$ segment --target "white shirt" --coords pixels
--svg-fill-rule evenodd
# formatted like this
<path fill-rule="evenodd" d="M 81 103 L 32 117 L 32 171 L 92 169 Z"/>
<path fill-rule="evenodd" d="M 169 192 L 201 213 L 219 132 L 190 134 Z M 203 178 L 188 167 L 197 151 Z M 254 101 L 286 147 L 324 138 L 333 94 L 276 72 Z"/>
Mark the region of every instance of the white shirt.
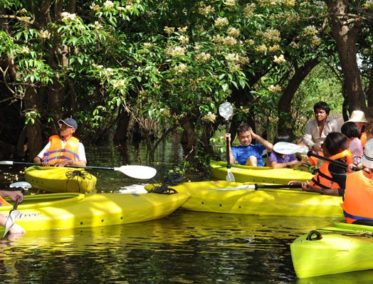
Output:
<path fill-rule="evenodd" d="M 78 150 L 78 157 L 79 161 L 83 161 L 86 162 L 86 157 L 84 145 L 80 142 L 79 141 Z M 45 152 L 47 152 L 49 149 L 51 145 L 51 142 L 48 142 L 47 144 L 41 151 L 37 156 L 41 159 L 43 159 Z M 62 148 L 64 148 L 66 142 L 64 141 L 62 141 Z"/>
<path fill-rule="evenodd" d="M 317 123 L 316 119 L 313 119 L 308 122 L 305 127 L 305 133 L 303 137 L 303 142 L 310 148 L 316 144 L 321 145 L 324 141 L 327 135 L 331 132 L 340 132 L 337 120 L 333 118 L 327 117 L 324 127 L 320 136 L 320 129 Z"/>

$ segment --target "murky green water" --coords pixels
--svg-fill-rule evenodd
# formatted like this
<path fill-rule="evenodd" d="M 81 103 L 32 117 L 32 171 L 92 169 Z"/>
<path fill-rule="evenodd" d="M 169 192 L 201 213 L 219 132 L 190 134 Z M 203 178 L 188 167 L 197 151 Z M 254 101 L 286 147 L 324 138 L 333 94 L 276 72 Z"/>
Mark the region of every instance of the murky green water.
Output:
<path fill-rule="evenodd" d="M 204 213 L 179 210 L 169 217 L 151 222 L 91 229 L 50 232 L 29 233 L 17 239 L 0 241 L 2 252 L 0 256 L 0 277 L 3 283 L 98 283 L 292 283 L 297 282 L 293 269 L 290 254 L 289 245 L 297 236 L 315 228 L 328 225 L 334 220 L 325 218 L 260 217 L 256 216 Z M 118 165 L 137 162 L 142 163 L 141 153 L 129 161 L 124 160 L 118 151 L 97 148 L 88 153 L 91 165 Z M 99 191 L 115 191 L 128 184 L 139 183 L 117 172 L 103 171 L 95 173 L 99 178 L 98 187 Z M 326 277 L 321 277 L 309 280 L 298 280 L 299 283 L 371 283 L 373 276 L 371 272 L 363 272 Z M 178 155 L 172 152 L 165 155 L 161 152 L 154 166 L 159 169 L 158 180 L 171 168 L 178 163 Z"/>

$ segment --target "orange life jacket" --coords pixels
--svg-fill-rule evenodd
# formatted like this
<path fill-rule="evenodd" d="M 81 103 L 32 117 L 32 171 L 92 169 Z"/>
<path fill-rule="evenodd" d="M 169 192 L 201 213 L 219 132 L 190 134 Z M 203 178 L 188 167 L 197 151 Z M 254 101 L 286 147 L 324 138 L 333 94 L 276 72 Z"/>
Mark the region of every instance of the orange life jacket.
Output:
<path fill-rule="evenodd" d="M 0 196 L 0 206 L 9 206 L 10 205 L 5 199 Z"/>
<path fill-rule="evenodd" d="M 363 146 L 364 147 L 367 142 L 367 132 L 363 132 L 361 135 L 360 139 L 361 143 Z"/>
<path fill-rule="evenodd" d="M 346 187 L 344 195 L 344 201 L 342 207 L 344 211 L 345 219 L 347 223 L 352 223 L 358 220 L 363 221 L 373 221 L 373 180 L 369 179 L 364 175 L 363 171 L 357 171 L 347 175 L 346 183 Z"/>
<path fill-rule="evenodd" d="M 332 189 L 336 190 L 340 189 L 340 187 L 338 183 L 333 180 L 333 177 L 329 170 L 330 161 L 324 161 L 320 168 L 318 170 L 314 177 L 312 179 L 310 183 L 311 185 L 319 188 L 328 189 Z M 330 157 L 328 158 L 332 160 L 346 159 L 346 167 L 348 166 L 347 165 L 352 163 L 352 154 L 349 150 L 345 150 L 341 152 Z"/>
<path fill-rule="evenodd" d="M 51 144 L 49 149 L 45 153 L 43 158 L 43 162 L 47 162 L 49 164 L 53 165 L 59 162 L 66 161 L 66 160 L 71 161 L 75 161 L 79 160 L 78 150 L 79 144 L 79 139 L 72 137 L 67 140 L 68 141 L 63 141 L 58 135 L 54 135 L 49 138 Z"/>

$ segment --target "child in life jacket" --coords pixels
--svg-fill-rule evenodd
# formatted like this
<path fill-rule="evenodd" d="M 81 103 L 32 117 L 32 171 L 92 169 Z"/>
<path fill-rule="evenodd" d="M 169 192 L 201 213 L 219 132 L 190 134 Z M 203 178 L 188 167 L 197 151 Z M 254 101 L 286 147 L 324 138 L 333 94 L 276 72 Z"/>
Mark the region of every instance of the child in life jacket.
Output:
<path fill-rule="evenodd" d="M 289 181 L 289 184 L 299 185 L 304 191 L 317 192 L 321 194 L 334 195 L 343 195 L 345 187 L 346 177 L 346 173 L 349 165 L 353 163 L 351 153 L 348 149 L 348 139 L 344 134 L 337 132 L 330 132 L 327 136 L 322 146 L 323 150 L 323 156 L 333 161 L 329 161 L 325 160 L 317 171 L 315 175 L 310 182 Z"/>

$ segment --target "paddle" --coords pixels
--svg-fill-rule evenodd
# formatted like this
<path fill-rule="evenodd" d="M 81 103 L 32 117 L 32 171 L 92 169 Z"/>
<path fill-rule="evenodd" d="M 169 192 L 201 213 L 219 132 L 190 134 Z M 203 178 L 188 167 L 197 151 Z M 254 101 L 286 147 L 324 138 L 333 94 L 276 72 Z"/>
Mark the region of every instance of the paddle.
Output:
<path fill-rule="evenodd" d="M 307 154 L 307 156 L 312 156 L 329 162 L 330 163 L 343 168 L 346 169 L 347 165 L 341 161 L 333 160 L 327 157 L 319 155 L 311 151 L 308 151 L 308 147 L 299 145 L 293 143 L 285 142 L 278 142 L 273 146 L 273 150 L 278 153 L 283 154 L 294 154 L 296 153 Z"/>
<path fill-rule="evenodd" d="M 232 118 L 233 114 L 233 109 L 232 105 L 228 102 L 224 102 L 226 103 L 222 103 L 219 107 L 219 114 L 225 119 L 226 123 L 226 133 L 228 133 L 229 129 L 229 120 Z M 229 151 L 230 147 L 229 143 L 229 139 L 227 136 L 226 141 L 226 151 L 227 169 L 227 173 L 226 180 L 229 181 L 235 181 L 235 178 L 232 172 L 231 173 L 230 155 Z"/>
<path fill-rule="evenodd" d="M 283 185 L 275 184 L 277 185 L 263 184 L 251 184 L 249 185 L 244 185 L 235 187 L 225 188 L 219 188 L 218 190 L 224 191 L 235 190 L 252 190 L 254 191 L 260 189 L 278 189 L 297 188 L 302 188 L 302 186 L 293 184 L 291 185 Z"/>
<path fill-rule="evenodd" d="M 19 217 L 21 213 L 17 209 L 20 200 L 18 199 L 17 199 L 14 204 L 12 209 L 10 211 L 6 220 L 4 233 L 2 238 L 4 239 L 8 234 L 14 223 Z M 9 187 L 15 190 L 19 190 L 23 191 L 27 190 L 32 187 L 30 183 L 26 182 L 17 182 L 10 184 L 10 186 Z"/>
<path fill-rule="evenodd" d="M 66 167 L 75 168 L 93 169 L 104 170 L 111 170 L 120 172 L 130 177 L 138 179 L 148 179 L 153 178 L 156 174 L 156 169 L 148 166 L 134 165 L 123 165 L 119 167 L 113 167 L 91 166 L 87 166 L 83 167 L 75 166 L 70 166 L 70 165 Z M 25 162 L 5 161 L 0 161 L 0 165 L 40 165 L 41 164 Z"/>
<path fill-rule="evenodd" d="M 284 154 L 286 155 L 299 153 L 303 154 L 307 154 L 308 150 L 309 149 L 305 146 L 303 146 L 288 142 L 277 142 L 275 145 L 274 143 L 273 150 L 276 152 L 280 154 Z"/>

